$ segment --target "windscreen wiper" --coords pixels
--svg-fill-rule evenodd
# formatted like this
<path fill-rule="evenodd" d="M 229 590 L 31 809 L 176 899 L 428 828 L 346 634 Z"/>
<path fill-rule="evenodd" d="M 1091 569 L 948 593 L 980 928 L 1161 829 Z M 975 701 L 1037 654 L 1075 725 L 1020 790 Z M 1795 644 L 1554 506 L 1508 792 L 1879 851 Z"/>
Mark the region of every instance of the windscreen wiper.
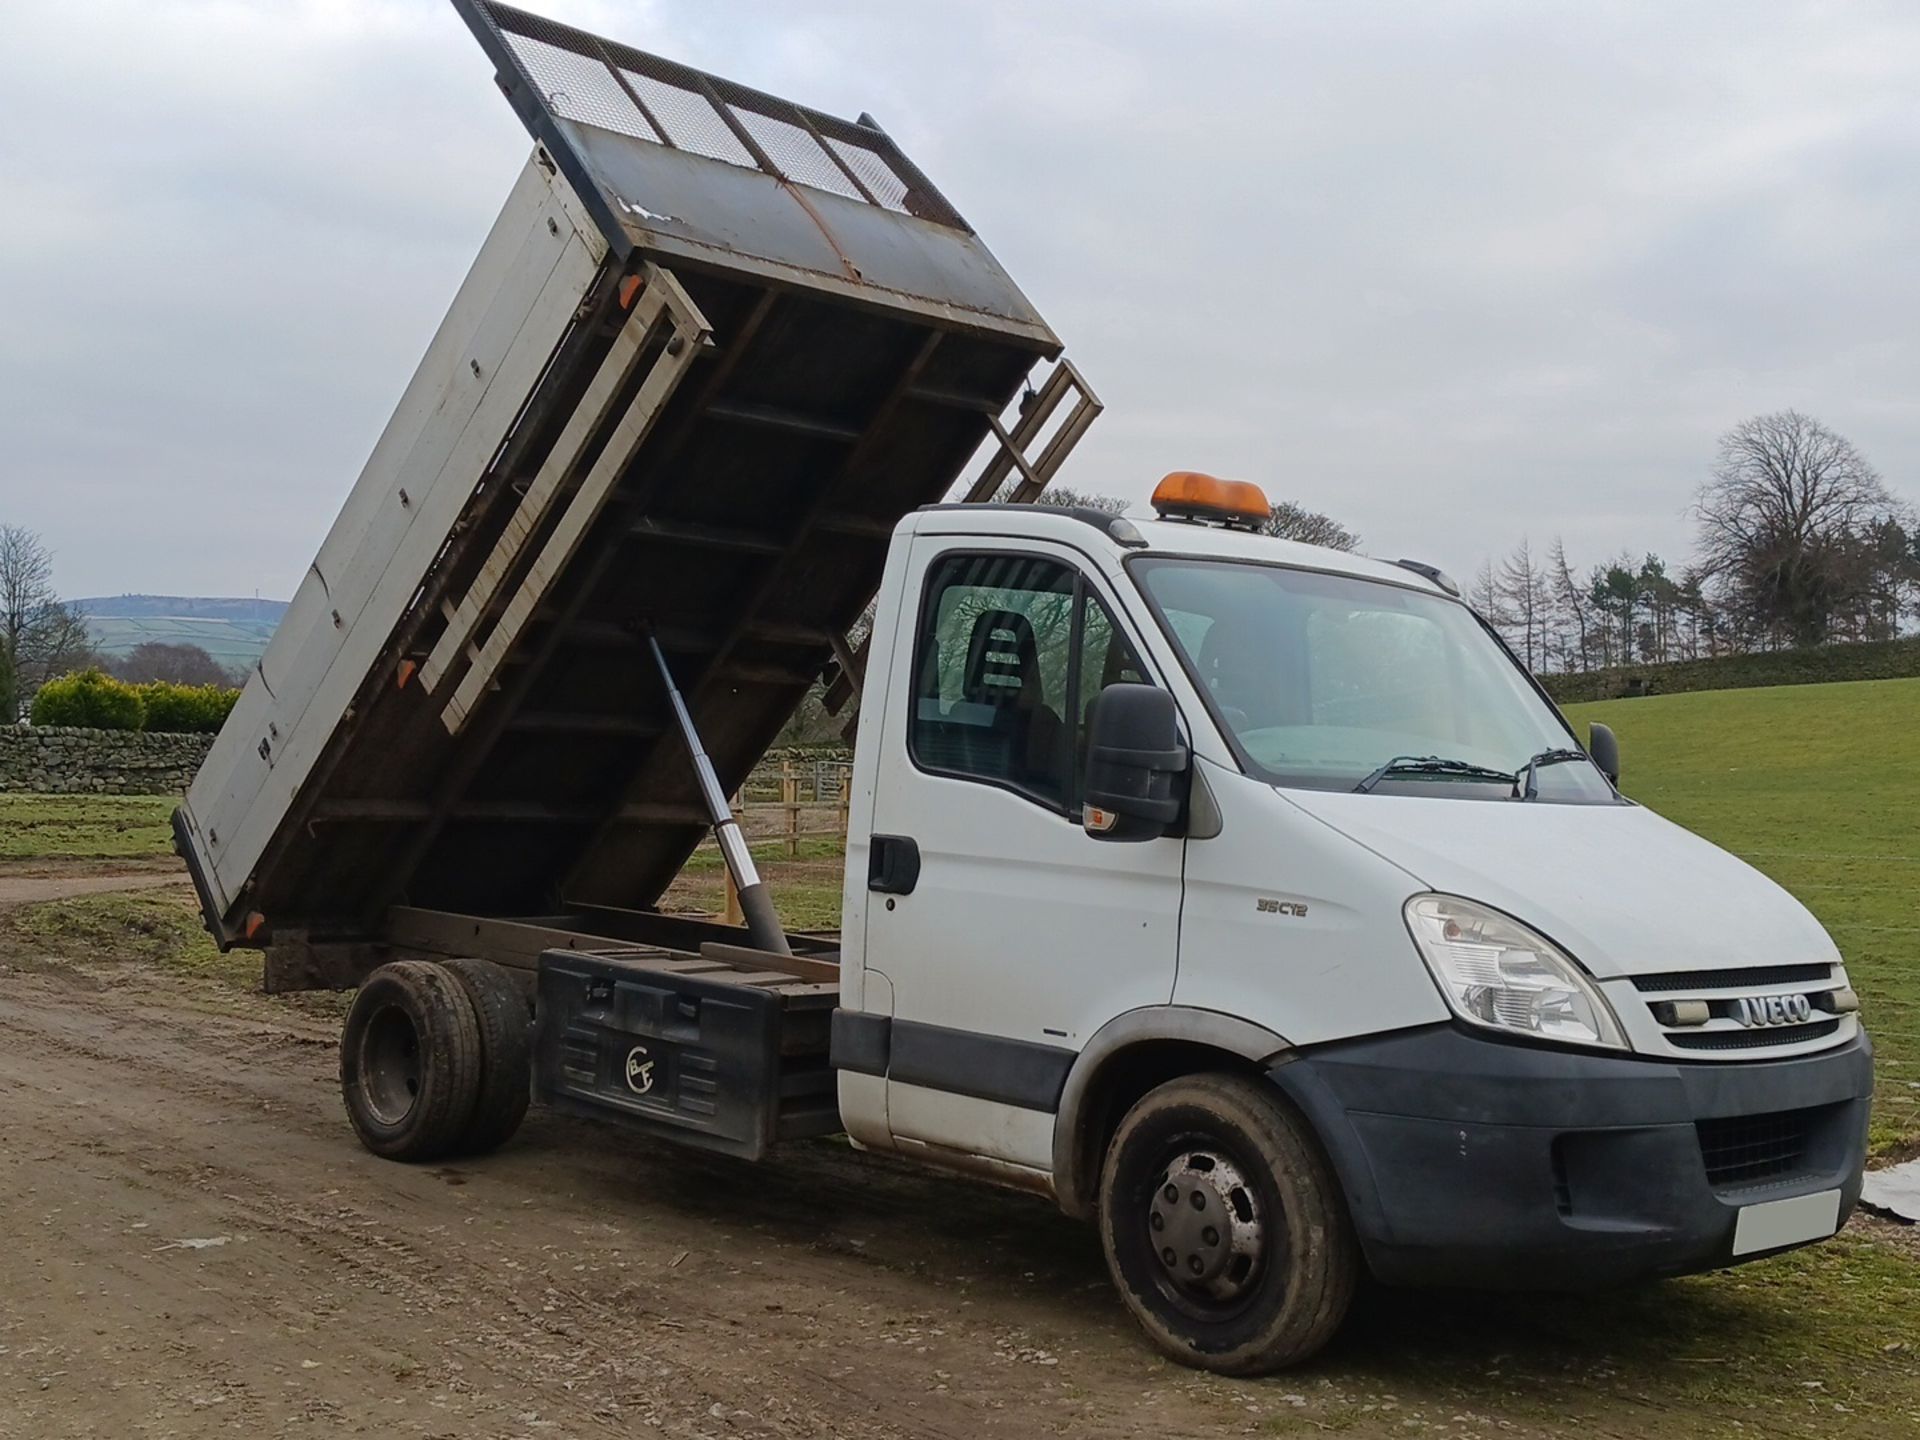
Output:
<path fill-rule="evenodd" d="M 1543 751 L 1531 757 L 1521 771 L 1525 783 L 1521 787 L 1521 799 L 1532 800 L 1538 795 L 1536 770 L 1552 765 L 1591 759 L 1585 751 L 1573 748 L 1555 747 Z"/>
<path fill-rule="evenodd" d="M 1392 758 L 1374 770 L 1353 787 L 1356 793 L 1370 792 L 1382 779 L 1395 774 L 1431 774 L 1510 784 L 1518 784 L 1518 776 L 1512 773 L 1461 760 L 1436 756 L 1403 755 Z"/>

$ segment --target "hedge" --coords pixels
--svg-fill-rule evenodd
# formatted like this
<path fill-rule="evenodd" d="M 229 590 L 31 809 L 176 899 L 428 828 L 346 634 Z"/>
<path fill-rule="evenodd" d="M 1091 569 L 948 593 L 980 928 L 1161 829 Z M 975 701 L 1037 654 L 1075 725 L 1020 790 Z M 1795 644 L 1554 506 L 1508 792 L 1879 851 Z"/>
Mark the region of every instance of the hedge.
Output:
<path fill-rule="evenodd" d="M 142 730 L 158 733 L 214 733 L 220 729 L 238 697 L 239 691 L 214 685 L 194 686 L 155 681 L 132 686 L 94 668 L 49 681 L 36 693 L 29 716 L 35 726 L 70 726 L 117 730 Z"/>
<path fill-rule="evenodd" d="M 241 693 L 236 689 L 212 684 L 196 686 L 157 681 L 135 686 L 146 706 L 145 730 L 152 732 L 185 733 L 216 733 L 224 723 Z"/>
<path fill-rule="evenodd" d="M 1865 680 L 1920 677 L 1920 636 L 1898 640 L 1738 654 L 1707 659 L 1617 667 L 1589 672 L 1539 676 L 1541 683 L 1557 702 L 1565 704 L 1652 694 Z"/>
<path fill-rule="evenodd" d="M 146 704 L 137 689 L 94 668 L 48 681 L 35 694 L 29 714 L 35 726 L 64 726 L 114 730 L 140 730 L 146 722 Z"/>

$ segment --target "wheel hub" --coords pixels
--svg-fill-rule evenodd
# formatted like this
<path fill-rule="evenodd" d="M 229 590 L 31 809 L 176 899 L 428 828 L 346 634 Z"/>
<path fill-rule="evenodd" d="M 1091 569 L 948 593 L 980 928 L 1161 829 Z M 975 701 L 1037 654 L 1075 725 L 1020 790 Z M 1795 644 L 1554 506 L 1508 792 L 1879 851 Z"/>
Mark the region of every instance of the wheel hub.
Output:
<path fill-rule="evenodd" d="M 409 1017 L 396 1007 L 383 1010 L 369 1023 L 360 1058 L 363 1091 L 370 1109 L 383 1124 L 400 1124 L 415 1103 L 422 1083 L 422 1058 L 419 1038 Z"/>
<path fill-rule="evenodd" d="M 1261 1260 L 1264 1229 L 1253 1186 L 1232 1159 L 1213 1151 L 1182 1152 L 1171 1164 L 1150 1197 L 1146 1217 L 1152 1249 L 1171 1282 L 1216 1301 L 1231 1302 L 1249 1290 Z"/>

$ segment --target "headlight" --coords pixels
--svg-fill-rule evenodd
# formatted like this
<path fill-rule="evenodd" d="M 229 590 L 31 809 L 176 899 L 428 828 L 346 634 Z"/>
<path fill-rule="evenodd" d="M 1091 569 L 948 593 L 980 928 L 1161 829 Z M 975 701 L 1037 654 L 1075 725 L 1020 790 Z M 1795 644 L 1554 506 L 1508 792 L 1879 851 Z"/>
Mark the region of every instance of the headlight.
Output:
<path fill-rule="evenodd" d="M 1499 1030 L 1570 1043 L 1626 1048 L 1624 1033 L 1606 1001 L 1570 957 L 1546 939 L 1508 916 L 1481 905 L 1452 896 L 1416 895 L 1405 906 L 1405 918 L 1419 950 L 1452 1009 L 1465 1021 Z"/>

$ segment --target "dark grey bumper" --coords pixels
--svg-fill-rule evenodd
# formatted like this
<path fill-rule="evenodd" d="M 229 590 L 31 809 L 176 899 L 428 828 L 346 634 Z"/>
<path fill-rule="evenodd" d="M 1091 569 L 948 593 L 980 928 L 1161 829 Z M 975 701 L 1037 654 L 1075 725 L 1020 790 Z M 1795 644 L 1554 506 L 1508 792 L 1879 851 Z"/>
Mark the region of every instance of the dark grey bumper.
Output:
<path fill-rule="evenodd" d="M 1832 1052 L 1780 1062 L 1686 1064 L 1501 1043 L 1440 1026 L 1316 1048 L 1270 1070 L 1271 1078 L 1313 1121 L 1342 1181 L 1363 1247 L 1377 1277 L 1392 1284 L 1548 1289 L 1586 1288 L 1731 1264 L 1735 1220 L 1741 1206 L 1838 1188 L 1843 1223 L 1860 1194 L 1872 1080 L 1871 1046 L 1865 1035 Z"/>

